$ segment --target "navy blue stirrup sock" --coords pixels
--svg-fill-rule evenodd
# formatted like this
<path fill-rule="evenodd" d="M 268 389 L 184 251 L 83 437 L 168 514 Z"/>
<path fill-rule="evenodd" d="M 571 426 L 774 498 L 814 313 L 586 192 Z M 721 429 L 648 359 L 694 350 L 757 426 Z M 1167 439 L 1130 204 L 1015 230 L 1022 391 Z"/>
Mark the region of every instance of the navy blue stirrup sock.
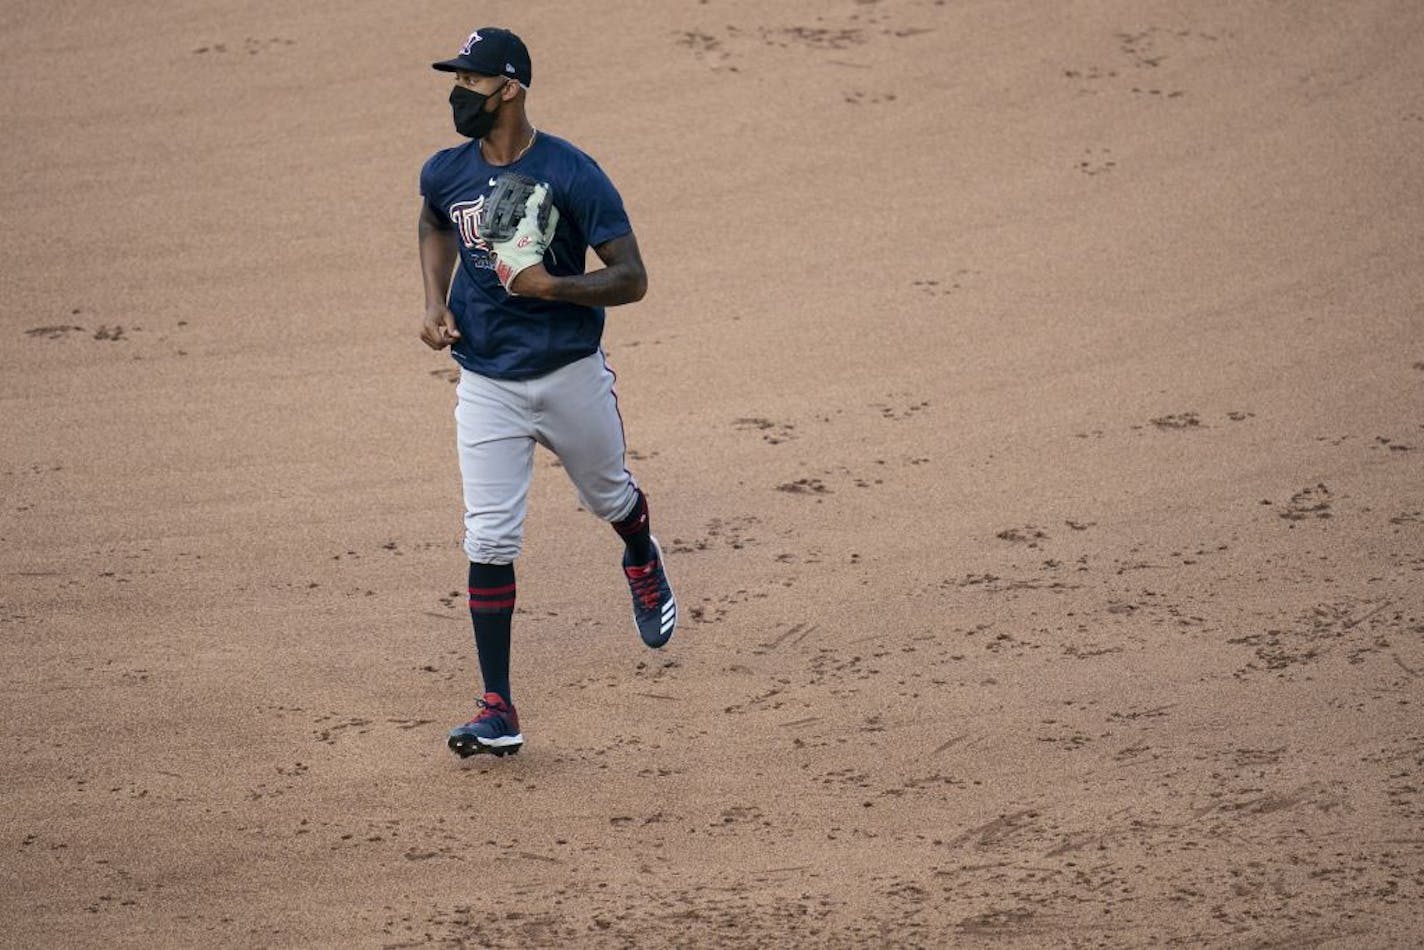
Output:
<path fill-rule="evenodd" d="M 627 548 L 627 563 L 635 565 L 643 565 L 654 559 L 655 555 L 651 542 L 650 519 L 645 495 L 641 490 L 637 490 L 637 498 L 631 511 L 625 519 L 612 523 L 614 529 L 623 539 Z"/>
<path fill-rule="evenodd" d="M 515 572 L 512 564 L 495 565 L 470 562 L 468 578 L 469 603 L 479 663 L 484 683 L 484 692 L 496 692 L 512 705 L 509 677 L 511 645 L 511 626 L 516 596 Z"/>

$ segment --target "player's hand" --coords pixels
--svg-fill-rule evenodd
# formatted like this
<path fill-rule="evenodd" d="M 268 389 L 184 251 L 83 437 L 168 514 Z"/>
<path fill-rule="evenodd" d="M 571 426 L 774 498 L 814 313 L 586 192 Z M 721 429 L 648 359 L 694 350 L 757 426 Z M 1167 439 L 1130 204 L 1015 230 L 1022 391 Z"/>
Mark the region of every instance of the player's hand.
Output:
<path fill-rule="evenodd" d="M 427 307 L 420 332 L 420 338 L 426 345 L 435 350 L 439 350 L 451 345 L 460 338 L 453 313 L 443 304 L 435 304 Z"/>

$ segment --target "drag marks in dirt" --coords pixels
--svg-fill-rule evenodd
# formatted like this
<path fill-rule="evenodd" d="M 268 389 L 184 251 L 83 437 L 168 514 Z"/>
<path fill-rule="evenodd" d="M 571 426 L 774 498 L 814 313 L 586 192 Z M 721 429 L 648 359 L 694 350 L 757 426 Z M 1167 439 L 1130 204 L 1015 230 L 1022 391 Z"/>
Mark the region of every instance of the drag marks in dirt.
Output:
<path fill-rule="evenodd" d="M 4 600 L 0 600 L 0 623 L 21 623 L 45 614 L 54 619 L 56 606 L 75 602 L 75 598 L 103 598 L 111 609 L 125 609 L 143 603 L 165 584 L 174 564 L 186 569 L 203 560 L 203 555 L 188 551 L 161 552 L 146 544 L 123 544 L 85 550 L 65 561 L 61 570 L 45 569 L 11 572 L 2 576 Z M 42 517 L 45 507 L 26 503 L 15 507 L 16 512 L 35 512 Z M 17 478 L 18 486 L 3 485 L 4 490 L 22 492 L 23 480 Z M 67 471 L 61 466 L 35 466 L 47 472 Z M 29 474 L 21 470 L 0 475 Z M 86 673 L 94 668 L 85 666 Z"/>
<path fill-rule="evenodd" d="M 962 289 L 974 277 L 979 276 L 982 272 L 977 270 L 962 268 L 954 271 L 950 277 L 940 278 L 923 278 L 912 281 L 911 286 L 921 294 L 930 297 L 937 297 L 950 296 Z"/>
<path fill-rule="evenodd" d="M 146 881 L 143 872 L 134 868 L 126 861 L 92 856 L 85 841 L 75 841 L 75 847 L 44 832 L 29 832 L 21 839 L 11 857 L 12 869 L 35 873 L 43 866 L 71 868 L 82 877 L 83 884 L 65 887 L 65 896 L 75 910 L 93 916 L 88 927 L 103 926 L 97 919 L 109 914 L 124 914 L 144 906 L 150 899 L 150 891 L 162 891 L 165 883 Z M 51 894 L 38 904 L 40 909 L 57 895 Z"/>
<path fill-rule="evenodd" d="M 137 360 L 159 355 L 187 356 L 191 342 L 184 340 L 188 320 L 178 320 L 170 330 L 146 331 L 144 327 L 130 322 L 105 322 L 82 324 L 75 322 L 62 322 L 31 327 L 23 331 L 23 335 L 31 342 L 49 344 L 126 344 L 125 348 L 103 349 L 109 355 L 120 353 Z M 82 308 L 72 308 L 66 318 L 70 321 L 85 314 Z M 139 344 L 136 350 L 131 344 Z"/>
<path fill-rule="evenodd" d="M 73 333 L 85 333 L 84 327 L 77 325 L 64 325 L 55 325 L 35 327 L 25 331 L 26 336 L 37 339 L 54 340 L 65 340 Z"/>
<path fill-rule="evenodd" d="M 1186 96 L 1187 77 L 1200 68 L 1202 60 L 1215 52 L 1224 35 L 1185 29 L 1174 29 L 1151 26 L 1137 31 L 1116 33 L 1111 38 L 1115 49 L 1103 52 L 1110 63 L 1065 67 L 1060 74 L 1071 83 L 1076 96 L 1092 96 L 1107 91 L 1152 99 L 1175 100 Z M 1182 64 L 1191 64 L 1187 69 L 1175 68 Z"/>
<path fill-rule="evenodd" d="M 773 445 L 777 445 L 794 439 L 796 426 L 792 423 L 779 423 L 762 417 L 742 417 L 733 420 L 733 428 L 739 431 L 751 431 L 759 434 L 764 442 Z"/>
<path fill-rule="evenodd" d="M 1414 672 L 1393 648 L 1394 639 L 1415 640 L 1424 632 L 1424 624 L 1400 610 L 1390 611 L 1391 601 L 1369 602 L 1349 599 L 1319 604 L 1298 613 L 1289 623 L 1230 638 L 1226 642 L 1231 645 L 1250 649 L 1252 657 L 1232 673 L 1239 680 L 1266 674 L 1289 680 L 1300 674 L 1308 674 L 1308 667 L 1328 660 L 1341 661 L 1355 667 L 1372 660 L 1388 660 L 1407 678 L 1414 678 Z M 1394 675 L 1385 669 L 1386 681 Z"/>
<path fill-rule="evenodd" d="M 19 514 L 35 511 L 42 503 L 35 501 L 35 497 L 49 498 L 53 493 L 53 487 L 45 483 L 54 482 L 67 477 L 63 465 L 47 462 L 32 462 L 19 464 L 0 472 L 0 494 L 4 499 L 5 509 Z M 51 576 L 60 576 L 60 572 L 34 571 L 16 572 L 10 576 L 39 578 Z M 5 538 L 0 535 L 0 542 L 5 542 Z"/>
<path fill-rule="evenodd" d="M 1080 589 L 1083 585 L 1070 583 L 1060 580 L 1050 580 L 1031 576 L 1005 577 L 992 573 L 974 574 L 970 573 L 950 582 L 944 582 L 959 588 L 978 590 L 988 593 L 1003 593 L 1013 591 L 1066 591 Z M 1052 570 L 1060 566 L 1059 562 L 1044 561 L 1044 570 Z"/>
<path fill-rule="evenodd" d="M 1215 429 L 1211 424 L 1204 422 L 1200 413 L 1194 410 L 1169 413 L 1150 418 L 1145 424 L 1135 424 L 1128 427 L 1132 431 L 1140 435 L 1145 434 L 1149 427 L 1161 432 L 1182 432 Z M 1229 422 L 1242 422 L 1255 417 L 1255 412 L 1240 410 L 1231 410 L 1221 416 Z M 1101 429 L 1095 429 L 1090 431 L 1075 433 L 1075 437 L 1082 439 L 1103 437 L 1106 433 Z"/>
<path fill-rule="evenodd" d="M 741 516 L 715 517 L 708 520 L 697 536 L 686 539 L 680 536 L 673 536 L 665 548 L 667 554 L 695 554 L 723 548 L 739 551 L 760 544 L 755 533 L 761 522 L 758 516 Z"/>
<path fill-rule="evenodd" d="M 868 92 L 856 89 L 848 91 L 843 94 L 843 101 L 851 105 L 877 105 L 895 102 L 897 97 L 894 92 Z"/>
<path fill-rule="evenodd" d="M 1213 615 L 1208 601 L 1184 601 L 1169 592 L 1173 585 L 1135 580 L 1158 573 L 1180 579 L 1181 571 L 1197 570 L 1207 590 L 1234 577 L 1226 560 L 1233 556 L 1232 545 L 1209 542 L 1154 551 L 1138 543 L 1113 556 L 1098 543 L 1091 554 L 1079 554 L 1078 535 L 1095 525 L 1065 518 L 1071 534 L 1058 538 L 1034 521 L 1002 529 L 994 537 L 1004 545 L 1001 554 L 977 571 L 918 585 L 909 595 L 959 619 L 940 636 L 960 638 L 949 659 L 991 655 L 1004 660 L 1023 660 L 1046 648 L 1069 660 L 1088 662 L 1149 649 L 1165 634 L 1211 646 L 1228 664 L 1216 674 L 1241 680 L 1261 675 L 1287 679 L 1309 674 L 1313 665 L 1327 661 L 1354 666 L 1375 663 L 1374 676 L 1403 685 L 1417 677 L 1419 662 L 1410 650 L 1401 651 L 1397 645 L 1415 642 L 1424 625 L 1388 597 L 1345 597 L 1296 609 L 1284 625 L 1276 618 L 1250 622 L 1251 630 Z M 1317 510 L 1319 492 L 1298 496 L 1283 516 L 1316 517 L 1329 512 Z M 1038 619 L 1045 595 L 1064 599 L 1053 623 Z M 992 614 L 962 595 L 974 593 L 993 596 Z M 1041 557 L 1026 564 L 1016 555 L 1032 551 Z M 1248 657 L 1230 662 L 1238 649 L 1250 650 Z M 987 618 L 977 623 L 963 623 L 978 615 Z M 920 670 L 937 667 L 922 660 Z"/>
<path fill-rule="evenodd" d="M 724 46 L 723 39 L 710 33 L 693 29 L 673 33 L 675 44 L 689 50 L 695 59 L 715 71 L 724 70 L 731 72 L 738 72 L 739 68 L 731 63 L 732 53 Z"/>
<path fill-rule="evenodd" d="M 419 820 L 360 818 L 341 816 L 333 818 L 301 818 L 292 836 L 313 835 L 314 846 L 330 853 L 376 850 L 392 861 L 414 862 L 467 862 L 471 854 L 495 852 L 498 847 L 493 840 L 475 841 L 480 832 L 479 827 L 463 828 L 451 817 L 440 816 Z M 507 853 L 516 845 L 507 842 L 500 850 Z M 508 778 L 502 781 L 518 784 L 522 779 Z M 499 859 L 508 859 L 510 854 L 498 854 Z"/>
<path fill-rule="evenodd" d="M 930 408 L 931 400 L 921 399 L 907 393 L 891 393 L 884 400 L 871 403 L 870 407 L 884 420 L 893 421 L 903 421 L 913 419 Z"/>
<path fill-rule="evenodd" d="M 118 342 L 130 339 L 126 334 L 140 332 L 144 329 L 137 326 L 125 327 L 121 325 L 100 325 L 91 331 L 80 325 L 53 325 L 33 328 L 24 332 L 31 338 L 50 340 L 69 340 L 71 336 L 84 337 L 96 341 Z"/>
<path fill-rule="evenodd" d="M 824 503 L 827 497 L 849 488 L 870 489 L 885 485 L 895 468 L 924 466 L 931 461 L 926 455 L 908 455 L 896 460 L 872 458 L 868 467 L 857 470 L 845 465 L 824 467 L 776 482 L 772 487 L 779 492 L 808 499 L 818 504 Z M 889 392 L 881 399 L 867 404 L 866 408 L 880 421 L 901 424 L 928 421 L 932 401 L 904 392 Z M 765 444 L 775 446 L 798 439 L 807 434 L 797 428 L 797 423 L 750 415 L 733 419 L 732 426 L 736 431 L 757 434 Z M 863 412 L 841 420 L 842 410 L 816 419 L 822 424 L 840 424 L 857 418 L 868 422 L 872 417 Z"/>
<path fill-rule="evenodd" d="M 1372 450 L 1386 449 L 1391 452 L 1407 452 L 1415 450 L 1415 446 L 1398 442 L 1391 438 L 1383 436 L 1376 436 L 1373 443 L 1368 447 Z"/>
<path fill-rule="evenodd" d="M 1079 630 L 1021 617 L 1046 595 L 1030 590 L 1004 590 L 991 618 L 958 599 L 957 626 L 918 633 L 849 637 L 815 617 L 780 622 L 747 643 L 728 642 L 726 726 L 789 766 L 783 779 L 799 804 L 793 814 L 771 801 L 732 796 L 677 810 L 617 808 L 607 817 L 609 833 L 640 841 L 640 858 L 612 895 L 598 887 L 602 857 L 590 846 L 553 847 L 532 839 L 500 842 L 502 861 L 565 862 L 569 879 L 549 906 L 507 913 L 407 907 L 383 921 L 392 945 L 427 939 L 505 947 L 552 937 L 608 945 L 695 939 L 735 947 L 770 938 L 855 946 L 854 934 L 873 943 L 876 926 L 893 926 L 898 942 L 931 945 L 948 931 L 963 940 L 1064 938 L 1093 945 L 1126 946 L 1145 942 L 1285 941 L 1343 921 L 1367 935 L 1370 925 L 1346 917 L 1363 902 L 1409 901 L 1424 885 L 1417 842 L 1356 842 L 1352 820 L 1368 805 L 1369 785 L 1312 778 L 1309 758 L 1321 751 L 1264 735 L 1251 741 L 1211 720 L 1211 710 L 1188 700 L 1114 702 L 1104 697 L 1053 700 L 1019 727 L 1030 751 L 1006 752 L 1005 736 L 983 734 L 970 718 L 934 733 L 906 710 L 887 713 L 875 696 L 950 696 L 973 706 L 968 690 L 990 670 L 968 650 L 977 645 L 994 664 L 1051 662 L 1057 649 L 1078 648 L 1074 662 L 1118 663 L 1113 650 L 1087 646 L 1103 640 L 1097 620 L 1121 623 L 1122 643 L 1151 639 L 1146 624 L 1191 620 L 1189 634 L 1221 643 L 1224 624 L 1135 581 L 1145 571 L 1210 560 L 1229 546 L 1204 542 L 1093 551 L 1075 576 L 1104 585 L 1076 595 Z M 670 835 L 719 847 L 769 840 L 881 856 L 862 887 L 872 910 L 817 899 L 816 873 L 790 860 L 764 871 L 743 867 L 704 888 L 690 869 L 665 863 Z M 1393 814 L 1417 818 L 1424 738 L 1359 750 L 1363 767 L 1383 776 Z M 1065 795 L 989 796 L 1006 781 L 996 762 L 1022 753 L 1061 761 Z M 607 746 L 570 753 L 595 769 L 620 769 L 642 760 L 640 778 L 663 781 L 645 762 L 651 745 L 634 734 L 604 736 Z M 1107 529 L 1084 520 L 1037 518 L 1013 526 L 1026 537 L 1043 524 L 1045 562 L 1076 563 L 1066 546 Z M 1353 612 L 1324 611 L 1322 628 L 1361 631 L 1392 618 L 1394 608 L 1361 601 Z M 647 665 L 631 679 L 669 678 L 650 690 L 628 690 L 629 678 L 610 676 L 605 687 L 671 696 L 683 671 Z M 895 805 L 908 802 L 920 809 L 915 829 L 897 827 Z M 1165 902 L 1174 912 L 1153 929 L 1142 908 Z M 769 911 L 786 887 L 797 910 L 783 917 Z M 1028 550 L 1025 541 L 992 540 L 1009 559 Z M 953 581 L 932 586 L 950 598 L 966 592 Z M 1230 670 L 1204 664 L 1201 673 L 1230 680 Z M 506 772 L 486 768 L 478 779 L 509 781 Z M 437 841 L 422 838 L 413 850 L 434 855 Z M 880 749 L 875 768 L 865 766 L 865 747 Z M 1093 808 L 1117 796 L 1123 807 Z"/>
<path fill-rule="evenodd" d="M 695 60 L 716 72 L 739 73 L 744 69 L 772 68 L 777 53 L 818 57 L 823 64 L 855 69 L 874 69 L 870 63 L 857 62 L 854 53 L 883 43 L 913 40 L 936 31 L 922 19 L 929 11 L 914 8 L 920 5 L 889 0 L 860 0 L 847 12 L 818 15 L 811 24 L 746 23 L 684 29 L 672 32 L 672 43 L 689 51 Z M 848 105 L 888 103 L 895 101 L 894 93 L 853 89 L 842 94 Z"/>
<path fill-rule="evenodd" d="M 332 596 L 332 592 L 347 597 L 377 597 L 383 593 L 382 588 L 373 585 L 383 584 L 391 578 L 390 559 L 450 551 L 458 548 L 458 541 L 405 541 L 398 539 L 390 539 L 358 548 L 352 547 L 324 557 L 333 564 L 320 574 L 321 580 L 299 580 L 286 583 L 284 587 L 303 595 Z M 422 615 L 445 619 L 458 618 L 457 609 L 466 605 L 467 597 L 465 591 L 453 591 L 434 597 L 441 609 L 421 611 Z"/>
<path fill-rule="evenodd" d="M 801 622 L 792 624 L 785 630 L 778 633 L 752 650 L 753 655 L 760 656 L 775 652 L 783 647 L 795 647 L 817 632 L 817 625 L 809 623 Z"/>
<path fill-rule="evenodd" d="M 1386 770 L 1387 782 L 1385 793 L 1389 807 L 1402 819 L 1413 823 L 1415 827 L 1424 826 L 1424 734 L 1410 734 L 1388 743 L 1376 751 L 1360 756 L 1361 765 L 1381 767 Z M 1424 844 L 1424 838 L 1396 843 Z M 1420 882 L 1424 884 L 1424 868 L 1419 873 Z"/>
<path fill-rule="evenodd" d="M 870 489 L 886 484 L 888 464 L 884 459 L 874 459 L 871 464 L 876 467 L 868 472 L 857 472 L 846 466 L 837 466 L 820 469 L 813 474 L 775 484 L 775 490 L 791 495 L 810 496 L 817 504 L 822 503 L 824 497 L 848 488 Z M 909 458 L 903 463 L 908 466 L 917 466 L 929 462 L 924 458 Z"/>
<path fill-rule="evenodd" d="M 881 644 L 879 635 L 839 644 L 827 644 L 820 625 L 810 620 L 781 624 L 751 645 L 731 647 L 737 661 L 726 666 L 734 700 L 723 703 L 723 716 L 756 721 L 740 728 L 768 734 L 768 741 L 797 748 L 820 745 L 843 729 L 871 734 L 887 728 L 876 714 L 861 717 L 853 725 L 817 712 L 842 706 L 842 701 L 874 689 L 877 683 L 899 690 L 912 699 L 919 696 L 938 665 L 926 659 L 927 670 L 915 669 L 917 655 L 933 645 L 934 637 L 925 633 L 901 642 Z"/>
<path fill-rule="evenodd" d="M 1193 410 L 1169 413 L 1149 418 L 1146 423 L 1129 425 L 1127 429 L 1141 436 L 1152 430 L 1163 432 L 1185 432 L 1205 430 L 1216 428 L 1203 420 L 1201 413 Z M 1254 418 L 1256 413 L 1243 410 L 1232 410 L 1223 414 L 1222 418 L 1230 422 L 1241 422 Z M 1105 429 L 1096 428 L 1073 433 L 1073 437 L 1079 439 L 1101 439 L 1109 434 Z"/>
<path fill-rule="evenodd" d="M 300 761 L 296 761 L 288 765 L 277 765 L 273 767 L 277 778 L 267 781 L 257 782 L 249 788 L 244 797 L 247 801 L 254 802 L 285 796 L 304 788 L 304 779 L 310 774 L 310 764 Z"/>
<path fill-rule="evenodd" d="M 402 733 L 424 729 L 435 724 L 434 720 L 424 718 L 379 716 L 365 712 L 354 714 L 348 711 L 332 711 L 318 713 L 306 707 L 273 704 L 256 706 L 254 712 L 268 720 L 268 727 L 297 741 L 304 741 L 331 748 L 358 748 L 368 743 L 386 744 L 406 741 L 396 738 Z M 313 762 L 304 758 L 290 767 L 276 766 L 277 773 L 289 780 L 306 776 Z"/>
<path fill-rule="evenodd" d="M 1346 909 L 1363 900 L 1402 901 L 1424 883 L 1417 852 L 1424 840 L 1357 848 L 1343 838 L 1344 822 L 1361 808 L 1354 784 L 1298 778 L 1310 771 L 1300 760 L 1314 752 L 1280 743 L 1252 744 L 1203 738 L 1198 731 L 1171 724 L 1183 707 L 1177 702 L 1097 712 L 1091 703 L 1066 706 L 1067 713 L 1041 717 L 1032 731 L 1034 742 L 1065 756 L 1088 755 L 1126 770 L 1150 769 L 1161 778 L 1165 800 L 1148 793 L 1141 804 L 1089 825 L 1054 808 L 1027 804 L 962 830 L 946 844 L 1004 859 L 992 865 L 968 861 L 948 871 L 964 896 L 982 895 L 992 906 L 967 920 L 992 919 L 1008 905 L 1040 919 L 1080 918 L 1084 907 L 1099 906 L 1107 917 L 1150 893 L 1168 894 L 1188 915 L 1169 931 L 1181 935 L 1189 924 L 1197 935 L 1295 934 L 1311 923 L 1319 907 Z M 1385 601 L 1352 600 L 1310 607 L 1298 613 L 1296 623 L 1237 645 L 1263 651 L 1258 665 L 1393 663 L 1395 672 L 1379 666 L 1371 678 L 1383 703 L 1404 702 L 1412 675 L 1406 658 L 1388 655 L 1393 642 L 1418 642 L 1424 624 Z M 1392 808 L 1416 818 L 1420 805 L 1418 770 L 1424 763 L 1424 742 L 1402 742 L 1364 757 L 1376 765 Z M 1194 857 L 1223 839 L 1237 842 L 1238 859 L 1228 867 L 1203 867 Z M 1082 877 L 1084 858 L 1091 865 L 1115 884 L 1099 890 Z M 1010 876 L 1007 870 L 1027 852 L 1042 855 L 1032 871 Z M 1111 602 L 1132 608 L 1117 616 L 1140 624 L 1143 608 L 1118 594 Z M 1347 894 L 1328 889 L 1336 873 L 1354 886 Z M 1155 556 L 1154 561 L 1182 555 L 1180 550 Z M 1397 625 L 1388 637 L 1375 627 Z M 1208 781 L 1195 761 L 1209 765 Z M 953 746 L 958 759 L 974 760 Z M 1184 745 L 1182 735 L 1199 737 Z M 1336 870 L 1343 858 L 1349 870 Z"/>
<path fill-rule="evenodd" d="M 280 51 L 295 44 L 295 40 L 279 37 L 262 38 L 246 37 L 239 43 L 229 44 L 225 42 L 210 43 L 194 48 L 191 54 L 198 55 L 208 54 L 218 56 L 241 52 L 250 56 Z"/>
<path fill-rule="evenodd" d="M 1134 32 L 1119 32 L 1110 37 L 1115 49 L 1109 52 L 1105 38 L 1102 56 L 1109 64 L 1064 67 L 1061 71 L 1062 78 L 1067 80 L 1075 97 L 1088 97 L 1106 94 L 1156 101 L 1180 100 L 1185 97 L 1192 77 L 1201 70 L 1203 59 L 1213 53 L 1224 36 L 1214 33 L 1151 26 Z M 1088 178 L 1105 175 L 1119 169 L 1119 161 L 1110 147 L 1099 144 L 1085 148 L 1072 168 Z"/>
<path fill-rule="evenodd" d="M 363 556 L 381 557 L 382 555 L 400 557 L 409 552 L 427 552 L 447 549 L 450 545 L 445 542 L 428 541 L 414 542 L 403 542 L 399 540 L 391 539 L 382 542 L 371 548 L 360 551 L 351 548 L 330 556 L 332 561 L 360 561 Z"/>
<path fill-rule="evenodd" d="M 954 836 L 934 841 L 953 861 L 932 871 L 939 889 L 986 903 L 988 909 L 964 919 L 978 924 L 1010 907 L 1018 909 L 1013 918 L 1083 922 L 1085 912 L 1102 914 L 1110 930 L 1112 917 L 1149 894 L 1163 894 L 1182 915 L 1165 929 L 1183 939 L 1187 927 L 1199 938 L 1231 932 L 1243 939 L 1266 928 L 1312 921 L 1320 904 L 1295 901 L 1304 890 L 1320 891 L 1322 876 L 1334 865 L 1323 847 L 1299 832 L 1300 812 L 1314 813 L 1311 822 L 1339 826 L 1352 807 L 1345 783 L 1309 781 L 1263 789 L 1265 775 L 1280 758 L 1279 753 L 1223 748 L 1208 753 L 1220 784 L 1199 796 L 1164 802 L 1156 795 L 1098 817 L 1075 816 L 1068 806 L 1022 805 L 969 825 Z M 1357 863 L 1353 874 L 1384 894 L 1398 894 L 1400 863 L 1377 868 Z M 1235 841 L 1236 855 L 1226 862 L 1201 863 L 1201 851 L 1220 839 Z"/>
<path fill-rule="evenodd" d="M 860 921 L 844 911 L 844 902 L 819 889 L 787 884 L 803 868 L 791 866 L 749 872 L 736 882 L 682 877 L 676 886 L 655 881 L 624 883 L 612 894 L 606 883 L 571 879 L 565 884 L 552 889 L 554 910 L 502 910 L 483 904 L 434 909 L 417 916 L 388 916 L 381 930 L 391 939 L 386 948 L 439 945 L 502 948 L 571 945 L 619 947 L 652 946 L 710 946 L 734 948 L 760 948 L 775 940 L 793 939 L 830 947 L 869 946 L 890 927 L 905 946 L 929 945 L 920 924 L 895 919 L 894 908 L 884 908 Z M 648 866 L 645 875 L 652 878 L 659 869 Z"/>
<path fill-rule="evenodd" d="M 688 617 L 696 624 L 716 624 L 726 619 L 732 610 L 738 606 L 755 601 L 766 601 L 772 596 L 770 590 L 755 590 L 747 588 L 739 588 L 726 594 L 702 597 L 699 603 L 687 606 Z M 792 587 L 793 581 L 786 579 L 772 586 Z"/>
<path fill-rule="evenodd" d="M 318 742 L 333 746 L 341 739 L 349 735 L 362 736 L 369 734 L 373 720 L 366 718 L 340 715 L 333 713 L 316 718 L 314 722 L 315 728 L 312 733 L 313 738 Z"/>

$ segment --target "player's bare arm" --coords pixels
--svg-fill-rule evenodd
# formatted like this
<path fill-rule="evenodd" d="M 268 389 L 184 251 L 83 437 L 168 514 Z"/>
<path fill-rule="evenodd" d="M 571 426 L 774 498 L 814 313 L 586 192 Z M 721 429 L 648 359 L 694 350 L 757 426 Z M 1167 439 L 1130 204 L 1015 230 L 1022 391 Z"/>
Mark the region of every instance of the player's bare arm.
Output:
<path fill-rule="evenodd" d="M 605 265 L 602 269 L 581 275 L 559 276 L 550 275 L 542 264 L 531 267 L 520 273 L 512 283 L 511 290 L 517 294 L 589 306 L 615 306 L 635 302 L 643 298 L 647 289 L 647 276 L 634 233 L 630 233 L 598 245 L 593 249 Z"/>
<path fill-rule="evenodd" d="M 460 337 L 454 316 L 447 306 L 447 297 L 458 252 L 455 232 L 433 213 L 428 203 L 422 202 L 418 224 L 419 252 L 424 288 L 425 312 L 420 333 L 422 341 L 432 348 L 438 350 L 450 345 Z"/>

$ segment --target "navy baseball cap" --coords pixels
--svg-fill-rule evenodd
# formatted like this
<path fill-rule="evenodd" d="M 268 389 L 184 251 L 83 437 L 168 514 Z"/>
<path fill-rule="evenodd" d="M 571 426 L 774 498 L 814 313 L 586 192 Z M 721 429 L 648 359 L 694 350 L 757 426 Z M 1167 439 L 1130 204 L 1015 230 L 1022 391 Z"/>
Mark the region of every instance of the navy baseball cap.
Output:
<path fill-rule="evenodd" d="M 447 72 L 464 71 L 485 75 L 510 77 L 527 87 L 532 83 L 532 68 L 529 52 L 520 37 L 511 31 L 496 27 L 489 27 L 476 30 L 470 34 L 456 57 L 431 64 L 434 69 Z"/>

